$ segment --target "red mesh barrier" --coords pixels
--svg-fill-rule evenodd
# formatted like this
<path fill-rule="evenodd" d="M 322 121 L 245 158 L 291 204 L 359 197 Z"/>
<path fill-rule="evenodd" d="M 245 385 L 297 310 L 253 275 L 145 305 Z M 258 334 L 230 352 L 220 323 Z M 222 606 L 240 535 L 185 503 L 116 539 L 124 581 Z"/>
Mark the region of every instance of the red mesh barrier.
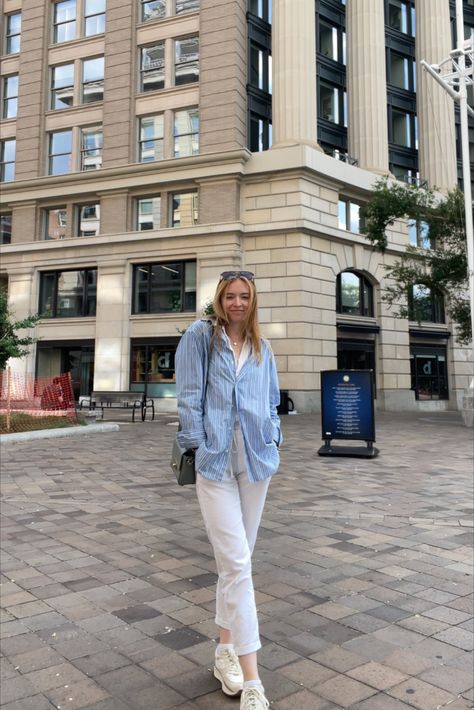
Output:
<path fill-rule="evenodd" d="M 8 370 L 0 371 L 0 433 L 24 431 L 72 425 L 77 424 L 77 415 L 70 373 L 66 373 L 53 377 L 35 377 L 12 372 Z"/>

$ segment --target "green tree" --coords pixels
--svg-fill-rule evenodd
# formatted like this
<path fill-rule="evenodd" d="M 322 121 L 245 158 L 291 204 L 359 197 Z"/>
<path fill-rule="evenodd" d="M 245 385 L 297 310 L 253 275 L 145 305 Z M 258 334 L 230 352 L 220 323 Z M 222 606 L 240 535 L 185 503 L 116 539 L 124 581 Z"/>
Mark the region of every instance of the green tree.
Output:
<path fill-rule="evenodd" d="M 385 288 L 382 299 L 395 308 L 397 317 L 421 319 L 426 310 L 426 294 L 430 293 L 435 300 L 444 301 L 445 308 L 455 327 L 458 343 L 468 344 L 472 339 L 468 290 L 468 268 L 463 195 L 457 187 L 441 199 L 432 190 L 413 185 L 406 185 L 381 178 L 376 184 L 370 200 L 360 213 L 364 223 L 364 235 L 382 254 L 388 247 L 386 229 L 398 219 L 412 220 L 421 236 L 416 245 L 410 244 L 394 264 L 385 267 L 390 282 Z M 421 294 L 419 299 L 413 296 L 413 292 Z"/>
<path fill-rule="evenodd" d="M 6 289 L 0 287 L 0 370 L 5 369 L 7 361 L 11 357 L 23 357 L 29 353 L 28 348 L 39 339 L 32 337 L 20 337 L 16 331 L 33 327 L 40 319 L 39 315 L 33 315 L 21 320 L 15 321 L 13 316 L 8 306 L 8 299 Z"/>

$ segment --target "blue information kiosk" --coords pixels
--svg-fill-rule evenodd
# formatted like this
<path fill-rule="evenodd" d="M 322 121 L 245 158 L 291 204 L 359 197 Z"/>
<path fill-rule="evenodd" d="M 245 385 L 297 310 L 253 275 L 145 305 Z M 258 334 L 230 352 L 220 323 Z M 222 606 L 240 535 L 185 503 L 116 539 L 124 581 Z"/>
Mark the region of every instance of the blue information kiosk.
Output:
<path fill-rule="evenodd" d="M 377 457 L 379 450 L 373 446 L 375 439 L 373 373 L 369 370 L 330 370 L 321 372 L 321 413 L 322 437 L 325 443 L 317 452 L 322 456 L 341 456 L 371 458 Z M 366 446 L 336 446 L 331 443 L 333 439 L 366 441 Z"/>

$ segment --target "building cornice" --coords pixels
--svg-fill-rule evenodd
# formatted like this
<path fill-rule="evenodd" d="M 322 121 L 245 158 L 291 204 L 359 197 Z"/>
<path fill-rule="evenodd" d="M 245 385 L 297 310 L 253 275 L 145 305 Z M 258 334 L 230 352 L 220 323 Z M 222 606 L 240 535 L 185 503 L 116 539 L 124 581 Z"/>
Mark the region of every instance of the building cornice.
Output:
<path fill-rule="evenodd" d="M 207 177 L 214 178 L 243 174 L 245 164 L 253 155 L 245 148 L 233 151 L 205 154 L 183 158 L 166 160 L 149 163 L 128 164 L 118 167 L 101 169 L 94 171 L 77 172 L 58 176 L 42 176 L 37 178 L 2 184 L 2 203 L 11 205 L 20 201 L 51 198 L 52 191 L 57 198 L 78 194 L 94 193 L 139 188 L 149 185 L 152 178 L 154 186 L 163 186 L 169 183 L 198 180 Z"/>

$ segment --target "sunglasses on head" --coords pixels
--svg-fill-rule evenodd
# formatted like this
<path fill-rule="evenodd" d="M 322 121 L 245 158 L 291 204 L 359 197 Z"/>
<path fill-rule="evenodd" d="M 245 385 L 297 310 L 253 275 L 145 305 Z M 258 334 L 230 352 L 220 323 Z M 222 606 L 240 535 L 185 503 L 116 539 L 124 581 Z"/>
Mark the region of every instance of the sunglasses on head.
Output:
<path fill-rule="evenodd" d="M 242 278 L 242 277 L 250 281 L 254 282 L 254 274 L 249 271 L 225 271 L 220 274 L 220 280 L 232 280 Z"/>

